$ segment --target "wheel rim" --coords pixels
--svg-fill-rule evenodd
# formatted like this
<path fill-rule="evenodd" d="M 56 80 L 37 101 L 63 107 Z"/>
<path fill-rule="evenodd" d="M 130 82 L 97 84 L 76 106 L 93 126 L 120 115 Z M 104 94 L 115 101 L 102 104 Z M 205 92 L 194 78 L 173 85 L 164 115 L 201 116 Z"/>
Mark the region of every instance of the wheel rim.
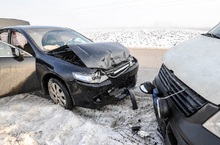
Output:
<path fill-rule="evenodd" d="M 66 98 L 64 93 L 60 86 L 56 83 L 55 83 L 50 80 L 48 84 L 48 86 L 49 94 L 51 98 L 55 103 L 60 105 L 64 107 L 66 106 Z"/>

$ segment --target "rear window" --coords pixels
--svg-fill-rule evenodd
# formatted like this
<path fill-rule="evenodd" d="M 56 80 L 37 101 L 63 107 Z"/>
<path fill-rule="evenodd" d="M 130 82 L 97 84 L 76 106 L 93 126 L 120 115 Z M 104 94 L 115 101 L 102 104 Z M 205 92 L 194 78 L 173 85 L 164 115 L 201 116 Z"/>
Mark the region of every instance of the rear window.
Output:
<path fill-rule="evenodd" d="M 8 34 L 8 32 L 2 32 L 0 35 L 0 40 L 5 41 L 3 42 L 7 42 Z"/>

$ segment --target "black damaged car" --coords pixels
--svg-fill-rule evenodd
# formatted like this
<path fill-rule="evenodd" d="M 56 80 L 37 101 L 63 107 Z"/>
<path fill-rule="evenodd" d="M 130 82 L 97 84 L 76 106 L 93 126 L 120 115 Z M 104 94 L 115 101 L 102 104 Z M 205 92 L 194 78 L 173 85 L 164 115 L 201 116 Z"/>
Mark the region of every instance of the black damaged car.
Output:
<path fill-rule="evenodd" d="M 0 97 L 43 89 L 44 94 L 48 94 L 53 101 L 67 109 L 70 109 L 76 106 L 91 108 L 99 108 L 107 104 L 113 103 L 123 98 L 128 95 L 128 89 L 135 86 L 138 68 L 138 62 L 134 57 L 130 55 L 129 50 L 119 43 L 95 43 L 75 31 L 68 28 L 56 27 L 34 26 L 11 26 L 0 30 L 0 96 Z"/>

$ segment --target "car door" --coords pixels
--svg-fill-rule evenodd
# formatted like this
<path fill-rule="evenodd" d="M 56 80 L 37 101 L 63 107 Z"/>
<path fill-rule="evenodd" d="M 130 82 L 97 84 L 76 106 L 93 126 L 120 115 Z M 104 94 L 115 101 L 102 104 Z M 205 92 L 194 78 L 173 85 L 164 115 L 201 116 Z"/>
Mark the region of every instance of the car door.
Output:
<path fill-rule="evenodd" d="M 26 52 L 22 50 L 21 49 L 8 44 L 2 41 L 0 41 L 0 97 L 5 96 L 12 95 L 20 93 L 29 92 L 31 91 L 38 90 L 40 87 L 37 77 L 36 72 L 36 62 L 35 58 Z"/>

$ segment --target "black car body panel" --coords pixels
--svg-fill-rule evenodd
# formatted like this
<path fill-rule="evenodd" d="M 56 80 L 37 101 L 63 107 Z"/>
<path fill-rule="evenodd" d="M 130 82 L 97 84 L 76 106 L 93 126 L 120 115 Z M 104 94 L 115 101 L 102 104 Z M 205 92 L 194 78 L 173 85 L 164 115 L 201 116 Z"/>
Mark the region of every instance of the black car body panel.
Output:
<path fill-rule="evenodd" d="M 69 57 L 74 58 L 76 58 L 70 61 L 74 63 L 77 61 L 78 63 L 82 62 L 84 62 L 80 65 L 85 64 L 86 67 L 91 68 L 98 68 L 107 70 L 108 69 L 115 66 L 124 61 L 128 61 L 127 60 L 130 54 L 129 53 L 128 49 L 121 45 L 121 44 L 113 42 L 108 42 L 110 43 L 96 43 L 84 44 L 80 44 L 64 46 L 55 50 L 54 50 L 48 53 L 51 54 L 58 54 L 57 58 L 58 57 L 61 58 L 63 57 L 58 55 L 61 54 L 58 52 L 67 52 L 68 50 L 68 54 L 67 55 L 72 52 L 69 52 L 69 50 L 72 50 L 74 53 L 77 57 L 73 56 L 64 56 L 63 58 Z"/>
<path fill-rule="evenodd" d="M 99 108 L 105 105 L 114 103 L 122 98 L 118 97 L 124 94 L 119 94 L 121 93 L 129 93 L 125 91 L 127 90 L 126 89 L 135 87 L 137 77 L 138 65 L 139 64 L 136 64 L 129 69 L 123 74 L 116 78 L 112 78 L 102 83 L 98 84 L 91 84 L 80 82 L 75 83 L 71 81 L 67 84 L 74 100 L 76 106 L 81 106 L 91 108 Z"/>
<path fill-rule="evenodd" d="M 119 76 L 115 78 L 111 78 L 101 83 L 97 84 L 92 84 L 79 81 L 74 79 L 71 74 L 76 71 L 89 73 L 93 70 L 86 68 L 88 67 L 79 67 L 82 65 L 77 65 L 73 66 L 72 62 L 68 62 L 60 59 L 60 58 L 56 56 L 57 57 L 50 56 L 51 54 L 48 55 L 52 58 L 49 58 L 47 61 L 37 60 L 37 72 L 40 79 L 45 92 L 47 93 L 46 86 L 47 79 L 51 76 L 57 77 L 61 79 L 61 80 L 65 80 L 65 84 L 68 88 L 73 101 L 75 106 L 80 106 L 90 108 L 99 108 L 103 106 L 104 105 L 115 103 L 117 101 L 121 99 L 122 98 L 116 98 L 114 93 L 112 92 L 116 92 L 121 89 L 125 89 L 132 88 L 135 86 L 137 78 L 138 64 L 137 60 L 135 59 L 136 64 L 132 66 L 122 74 Z M 101 100 L 97 103 L 96 101 L 97 99 Z"/>
<path fill-rule="evenodd" d="M 75 52 L 75 53 L 84 63 L 88 68 L 95 68 L 110 69 L 111 67 L 116 65 L 122 62 L 127 60 L 129 56 L 129 52 L 128 49 L 118 43 L 114 43 L 112 42 L 110 43 L 101 43 L 83 44 L 78 44 L 70 46 L 70 49 Z"/>
<path fill-rule="evenodd" d="M 135 87 L 138 68 L 138 61 L 130 55 L 128 49 L 117 43 L 93 43 L 89 40 L 78 33 L 68 28 L 35 26 L 12 26 L 0 30 L 0 35 L 4 33 L 5 41 L 22 49 L 33 56 L 28 57 L 32 60 L 32 65 L 23 64 L 23 67 L 28 66 L 33 66 L 29 71 L 33 71 L 33 75 L 39 80 L 32 80 L 28 87 L 38 88 L 40 86 L 45 94 L 49 93 L 47 84 L 50 78 L 54 78 L 58 80 L 68 89 L 68 93 L 71 97 L 73 105 L 91 108 L 99 108 L 104 105 L 112 103 L 123 98 L 127 95 L 126 88 Z M 69 34 L 74 34 L 78 39 L 77 41 L 71 40 L 61 43 L 57 43 L 54 41 L 48 41 L 45 39 L 49 39 L 49 34 L 56 34 L 56 30 L 60 35 L 70 31 L 72 32 Z M 20 42 L 13 42 L 15 32 L 20 34 L 16 36 L 22 36 Z M 21 43 L 28 41 L 29 46 L 27 48 Z M 25 62 L 26 58 L 22 56 L 21 64 Z M 41 84 L 35 87 L 35 82 Z M 21 88 L 22 92 L 29 92 Z M 77 43 L 80 38 L 82 43 Z M 18 79 L 11 81 L 19 81 Z M 44 32 L 45 29 L 49 32 Z M 60 47 L 59 44 L 63 44 Z M 0 62 L 2 65 L 3 61 Z M 10 93 L 15 94 L 16 92 Z"/>

